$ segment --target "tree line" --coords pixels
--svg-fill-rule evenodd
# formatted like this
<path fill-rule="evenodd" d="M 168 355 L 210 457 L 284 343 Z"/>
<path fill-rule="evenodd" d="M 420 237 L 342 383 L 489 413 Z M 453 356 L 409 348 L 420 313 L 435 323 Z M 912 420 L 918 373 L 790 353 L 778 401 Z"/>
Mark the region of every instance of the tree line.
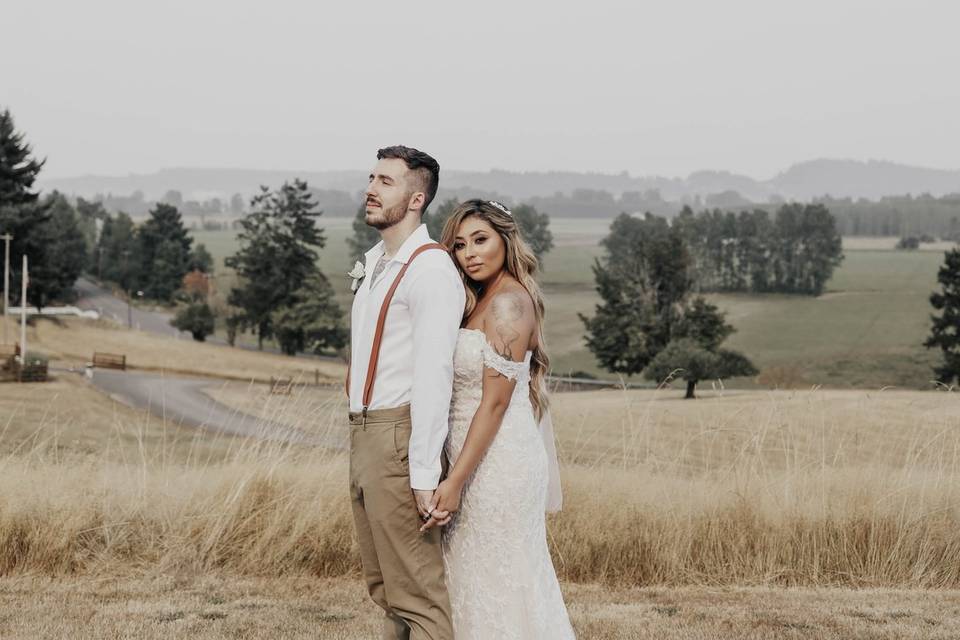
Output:
<path fill-rule="evenodd" d="M 843 235 L 862 236 L 892 236 L 896 237 L 928 235 L 951 241 L 960 241 L 960 192 L 937 197 L 926 194 L 916 196 L 908 195 L 884 197 L 877 201 L 861 199 L 823 197 L 813 201 L 826 207 L 836 216 L 838 229 Z"/>
<path fill-rule="evenodd" d="M 0 111 L 0 232 L 13 235 L 10 249 L 12 282 L 20 282 L 20 255 L 28 255 L 30 280 L 26 301 L 41 309 L 55 302 L 70 302 L 76 299 L 75 282 L 82 272 L 119 286 L 129 298 L 142 298 L 165 304 L 181 303 L 172 324 L 200 341 L 213 332 L 217 315 L 208 300 L 214 260 L 202 243 L 195 246 L 175 201 L 185 206 L 175 191 L 165 194 L 169 202 L 155 202 L 139 225 L 124 211 L 109 213 L 102 201 L 70 200 L 56 191 L 42 197 L 33 188 L 45 161 L 36 159 L 23 133 L 17 131 L 10 110 Z M 237 274 L 236 284 L 230 288 L 223 320 L 232 345 L 237 331 L 252 330 L 261 348 L 265 339 L 275 338 L 284 352 L 338 350 L 345 345 L 347 337 L 342 312 L 334 300 L 331 286 L 317 266 L 317 251 L 325 245 L 324 233 L 315 223 L 320 214 L 308 185 L 297 179 L 273 191 L 264 186 L 250 202 L 240 223 L 239 250 L 225 261 Z M 20 287 L 11 287 L 12 302 L 19 303 Z M 234 198 L 232 209 L 241 209 Z"/>
<path fill-rule="evenodd" d="M 772 216 L 764 209 L 736 212 L 713 209 L 695 213 L 687 206 L 671 221 L 690 254 L 690 273 L 696 291 L 708 291 L 805 294 L 819 295 L 836 267 L 843 260 L 841 239 L 834 217 L 822 204 L 805 204 L 793 203 L 781 205 Z"/>

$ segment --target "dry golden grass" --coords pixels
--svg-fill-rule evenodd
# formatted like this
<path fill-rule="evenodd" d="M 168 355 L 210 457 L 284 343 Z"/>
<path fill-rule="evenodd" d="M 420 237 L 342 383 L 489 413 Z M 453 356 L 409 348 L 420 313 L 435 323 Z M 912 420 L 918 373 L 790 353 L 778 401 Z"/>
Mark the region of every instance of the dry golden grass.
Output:
<path fill-rule="evenodd" d="M 269 385 L 263 384 L 244 383 L 236 381 L 225 381 L 205 387 L 202 391 L 213 399 L 240 412 L 293 427 L 306 434 L 330 434 L 345 447 L 348 441 L 347 436 L 346 414 L 348 410 L 346 398 L 342 388 L 338 386 L 321 387 L 293 385 L 289 394 L 271 393 Z M 336 425 L 332 430 L 331 421 Z"/>
<path fill-rule="evenodd" d="M 272 377 L 313 381 L 317 369 L 323 382 L 337 383 L 342 381 L 346 372 L 346 366 L 335 361 L 292 357 L 266 352 L 257 352 L 220 345 L 166 337 L 128 329 L 104 320 L 97 321 L 75 318 L 63 318 L 58 321 L 41 319 L 27 329 L 27 348 L 44 352 L 59 364 L 80 365 L 91 360 L 94 351 L 125 354 L 129 368 L 210 376 L 240 380 L 268 380 Z"/>
<path fill-rule="evenodd" d="M 607 391 L 556 394 L 552 397 L 554 422 L 566 461 L 593 466 L 640 467 L 674 476 L 753 468 L 758 471 L 869 467 L 894 468 L 910 467 L 916 470 L 957 469 L 960 438 L 960 398 L 956 393 L 888 390 L 836 390 L 816 389 L 781 391 L 751 390 L 701 391 L 698 400 L 684 400 L 681 390 L 664 389 L 621 392 Z"/>
<path fill-rule="evenodd" d="M 704 392 L 702 400 L 686 401 L 670 390 L 555 394 L 553 411 L 564 458 L 565 509 L 549 519 L 549 542 L 580 638 L 952 638 L 960 635 L 960 537 L 960 413 L 954 393 L 882 391 Z M 228 438 L 174 427 L 105 399 L 83 381 L 65 376 L 54 383 L 0 386 L 0 416 L 7 428 L 0 443 L 0 599 L 20 603 L 14 615 L 0 615 L 0 637 L 287 638 L 325 637 L 352 640 L 372 637 L 378 612 L 363 596 L 346 488 L 346 457 L 340 452 Z M 268 396 L 263 386 L 227 382 L 209 392 L 225 403 L 341 441 L 347 432 L 339 390 L 299 389 L 290 396 Z"/>
<path fill-rule="evenodd" d="M 960 434 L 949 394 L 897 393 L 871 400 L 855 392 L 770 392 L 762 397 L 732 394 L 692 403 L 644 392 L 557 395 L 555 406 L 562 448 L 578 462 L 565 467 L 565 511 L 550 519 L 549 536 L 558 571 L 564 579 L 613 585 L 829 585 L 960 588 Z M 6 499 L 0 515 L 0 572 L 37 571 L 54 575 L 109 572 L 125 567 L 200 573 L 223 569 L 245 575 L 279 576 L 301 574 L 335 577 L 354 573 L 358 564 L 346 491 L 346 461 L 342 453 L 235 439 L 218 459 L 194 455 L 183 459 L 161 439 L 150 445 L 139 444 L 123 463 L 109 462 L 97 454 L 64 461 L 58 445 L 1 459 L 0 492 Z M 346 427 L 339 408 L 315 419 L 315 431 L 343 441 Z M 596 447 L 589 456 L 581 455 L 586 443 Z M 853 422 L 841 430 L 832 419 Z"/>
<path fill-rule="evenodd" d="M 380 611 L 367 599 L 359 580 L 300 578 L 243 578 L 215 574 L 201 577 L 180 577 L 163 575 L 71 578 L 54 580 L 29 576 L 0 579 L 0 634 L 5 640 L 135 638 L 146 640 L 241 638 L 245 640 L 289 639 L 366 640 L 376 637 Z M 655 638 L 659 640 L 701 640 L 723 638 L 754 640 L 783 640 L 801 637 L 828 640 L 934 640 L 960 637 L 960 593 L 883 590 L 732 588 L 691 587 L 627 589 L 571 584 L 563 588 L 577 636 L 586 640 L 619 640 Z"/>
<path fill-rule="evenodd" d="M 110 399 L 77 374 L 58 372 L 47 383 L 0 383 L 0 455 L 12 458 L 40 455 L 49 457 L 49 461 L 67 465 L 70 461 L 96 459 L 120 463 L 131 458 L 164 456 L 181 462 L 197 457 L 203 460 L 221 460 L 230 454 L 231 438 L 181 426 Z"/>

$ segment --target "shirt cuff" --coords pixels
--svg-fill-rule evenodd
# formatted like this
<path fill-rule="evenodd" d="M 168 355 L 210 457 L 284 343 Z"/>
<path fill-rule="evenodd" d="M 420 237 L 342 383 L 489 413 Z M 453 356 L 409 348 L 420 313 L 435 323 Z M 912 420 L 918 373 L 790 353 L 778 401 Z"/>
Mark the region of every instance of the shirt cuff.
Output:
<path fill-rule="evenodd" d="M 434 490 L 438 487 L 441 473 L 440 469 L 410 467 L 410 481 L 411 489 L 417 490 L 430 491 Z"/>

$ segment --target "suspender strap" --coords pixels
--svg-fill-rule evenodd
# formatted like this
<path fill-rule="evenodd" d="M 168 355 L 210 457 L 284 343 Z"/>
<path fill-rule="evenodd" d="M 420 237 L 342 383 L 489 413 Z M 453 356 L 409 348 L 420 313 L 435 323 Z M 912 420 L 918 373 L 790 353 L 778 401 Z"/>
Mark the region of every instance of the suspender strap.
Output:
<path fill-rule="evenodd" d="M 393 296 L 408 268 L 415 258 L 426 250 L 437 249 L 446 252 L 447 248 L 438 243 L 428 243 L 417 248 L 412 254 L 396 276 L 383 301 L 378 318 L 368 366 L 363 395 L 363 412 L 365 416 L 372 398 L 375 377 L 387 313 Z M 350 375 L 348 369 L 347 384 L 347 390 L 349 395 L 349 383 Z"/>

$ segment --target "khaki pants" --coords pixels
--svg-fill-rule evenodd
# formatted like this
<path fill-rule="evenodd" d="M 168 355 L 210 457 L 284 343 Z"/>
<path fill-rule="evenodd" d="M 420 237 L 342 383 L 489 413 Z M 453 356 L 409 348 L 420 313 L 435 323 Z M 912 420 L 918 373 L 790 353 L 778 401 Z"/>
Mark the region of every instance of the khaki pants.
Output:
<path fill-rule="evenodd" d="M 353 511 L 359 542 L 363 574 L 371 597 L 386 613 L 381 639 L 386 640 L 452 640 L 453 636 L 449 601 L 445 583 L 439 526 L 420 534 L 421 522 L 409 481 L 408 448 L 411 429 L 409 404 L 397 408 L 369 411 L 365 419 L 359 414 L 351 413 L 350 484 Z"/>

